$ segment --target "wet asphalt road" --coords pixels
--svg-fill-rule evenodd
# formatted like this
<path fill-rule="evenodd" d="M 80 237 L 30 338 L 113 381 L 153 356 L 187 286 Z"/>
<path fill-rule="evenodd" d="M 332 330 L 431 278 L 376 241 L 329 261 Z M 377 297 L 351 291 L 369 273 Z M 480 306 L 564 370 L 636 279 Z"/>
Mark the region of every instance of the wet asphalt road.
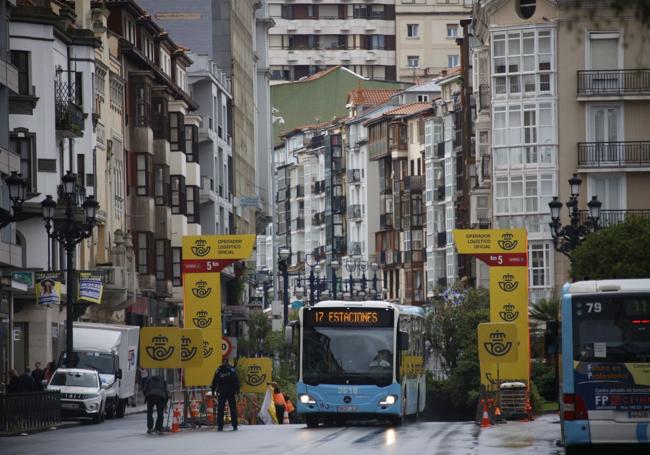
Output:
<path fill-rule="evenodd" d="M 432 422 L 410 423 L 398 428 L 376 425 L 353 425 L 345 427 L 323 427 L 308 429 L 303 425 L 243 426 L 235 433 L 227 425 L 223 434 L 211 430 L 185 430 L 181 433 L 160 435 L 146 435 L 145 414 L 135 414 L 120 420 L 111 420 L 98 425 L 84 424 L 31 435 L 0 438 L 0 455 L 70 455 L 181 454 L 197 455 L 208 454 L 250 455 L 295 454 L 325 454 L 329 455 L 362 454 L 449 455 L 482 454 L 506 455 L 513 454 L 564 454 L 563 449 L 557 447 L 556 442 L 560 436 L 560 427 L 557 415 L 546 415 L 532 422 L 513 422 L 482 430 L 472 422 Z"/>

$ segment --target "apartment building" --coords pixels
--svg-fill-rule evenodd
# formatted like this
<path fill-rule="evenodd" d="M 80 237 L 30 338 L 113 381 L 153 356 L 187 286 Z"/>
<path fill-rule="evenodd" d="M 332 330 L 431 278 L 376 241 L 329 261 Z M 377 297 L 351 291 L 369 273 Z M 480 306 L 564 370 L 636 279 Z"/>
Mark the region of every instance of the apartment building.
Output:
<path fill-rule="evenodd" d="M 276 25 L 270 30 L 270 38 L 269 62 L 273 80 L 282 81 L 295 81 L 312 75 L 323 69 L 338 65 L 342 65 L 365 77 L 382 80 L 396 80 L 395 0 L 382 0 L 370 2 L 335 0 L 318 1 L 314 0 L 269 0 L 269 12 Z"/>
<path fill-rule="evenodd" d="M 16 242 L 15 228 L 14 224 L 10 224 L 0 231 L 0 377 L 5 378 L 7 372 L 13 365 L 13 340 L 12 336 L 13 316 L 13 300 L 14 292 L 11 282 L 11 270 L 20 268 L 24 265 L 21 245 Z M 20 155 L 9 149 L 9 93 L 19 93 L 19 83 L 18 72 L 11 62 L 9 33 L 1 33 L 0 38 L 0 208 L 11 211 L 11 203 L 9 199 L 9 192 L 4 180 L 12 171 L 20 172 L 21 168 Z M 0 29 L 9 30 L 9 16 L 16 1 L 0 1 Z"/>
<path fill-rule="evenodd" d="M 127 120 L 124 146 L 127 158 L 127 202 L 131 216 L 128 227 L 132 234 L 139 291 L 142 298 L 128 308 L 127 321 L 142 325 L 164 321 L 178 324 L 182 300 L 178 261 L 183 235 L 200 235 L 200 176 L 198 128 L 200 119 L 190 113 L 199 107 L 190 97 L 186 69 L 192 62 L 186 54 L 138 4 L 130 0 L 116 0 L 104 2 L 109 11 L 108 26 L 111 33 L 119 36 L 119 53 L 122 60 Z"/>
<path fill-rule="evenodd" d="M 459 23 L 461 19 L 470 17 L 473 0 L 395 0 L 396 68 L 398 80 L 415 82 L 418 78 L 427 78 L 440 75 L 441 71 L 460 66 L 460 52 L 455 40 L 462 36 L 462 29 Z"/>
<path fill-rule="evenodd" d="M 369 159 L 378 162 L 380 199 L 379 216 L 379 230 L 375 235 L 375 248 L 382 274 L 383 285 L 387 292 L 387 299 L 406 304 L 422 305 L 425 301 L 425 283 L 424 266 L 426 250 L 424 244 L 424 211 L 423 192 L 425 185 L 424 174 L 425 170 L 424 155 L 424 118 L 432 112 L 431 103 L 415 103 L 399 106 L 365 122 L 368 129 Z"/>
<path fill-rule="evenodd" d="M 76 174 L 80 184 L 85 186 L 87 195 L 96 195 L 98 191 L 96 178 L 96 142 L 93 119 L 95 101 L 94 96 L 95 52 L 101 42 L 90 30 L 81 28 L 75 21 L 75 10 L 67 5 L 43 0 L 27 2 L 19 1 L 13 9 L 9 26 L 9 34 L 11 41 L 11 61 L 18 71 L 18 89 L 9 95 L 9 150 L 20 158 L 20 171 L 29 183 L 27 197 L 24 207 L 25 219 L 14 225 L 9 241 L 21 249 L 19 257 L 23 267 L 29 270 L 65 270 L 65 253 L 57 242 L 48 238 L 44 229 L 40 202 L 47 195 L 55 195 L 62 176 L 69 170 Z M 64 341 L 64 313 L 57 308 L 42 307 L 36 303 L 33 279 L 26 279 L 27 283 L 13 294 L 13 366 L 21 370 L 37 361 L 44 362 L 57 358 Z M 75 255 L 75 265 L 80 270 L 88 270 L 95 265 L 92 238 L 81 243 Z M 99 214 L 100 224 L 104 215 Z"/>

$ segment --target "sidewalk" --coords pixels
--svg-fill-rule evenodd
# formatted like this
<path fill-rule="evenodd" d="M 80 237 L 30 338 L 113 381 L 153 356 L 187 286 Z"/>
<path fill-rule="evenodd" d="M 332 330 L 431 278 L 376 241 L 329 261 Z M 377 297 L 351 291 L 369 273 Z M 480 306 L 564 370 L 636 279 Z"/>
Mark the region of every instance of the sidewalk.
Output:
<path fill-rule="evenodd" d="M 125 411 L 125 415 L 129 415 L 141 413 L 145 413 L 147 408 L 146 404 L 139 404 L 134 407 L 128 406 Z"/>

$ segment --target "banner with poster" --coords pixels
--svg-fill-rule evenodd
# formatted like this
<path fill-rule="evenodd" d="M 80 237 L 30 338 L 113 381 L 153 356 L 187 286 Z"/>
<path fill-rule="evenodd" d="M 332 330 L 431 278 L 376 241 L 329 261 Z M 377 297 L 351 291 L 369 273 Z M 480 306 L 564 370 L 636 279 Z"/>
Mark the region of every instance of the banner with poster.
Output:
<path fill-rule="evenodd" d="M 103 292 L 103 273 L 86 271 L 78 271 L 79 279 L 78 300 L 91 303 L 100 304 Z"/>
<path fill-rule="evenodd" d="M 61 302 L 61 283 L 63 279 L 63 272 L 51 271 L 49 272 L 34 272 L 34 285 L 37 304 L 42 305 L 50 305 L 54 304 L 59 305 Z"/>

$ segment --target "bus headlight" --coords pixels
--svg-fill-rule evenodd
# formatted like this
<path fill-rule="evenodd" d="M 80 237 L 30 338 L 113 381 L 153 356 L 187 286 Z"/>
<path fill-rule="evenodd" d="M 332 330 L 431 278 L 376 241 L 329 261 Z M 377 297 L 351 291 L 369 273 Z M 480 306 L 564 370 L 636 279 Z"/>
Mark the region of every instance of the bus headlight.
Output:
<path fill-rule="evenodd" d="M 316 402 L 314 399 L 307 394 L 300 394 L 298 398 L 299 398 L 299 401 L 303 404 L 315 404 Z"/>
<path fill-rule="evenodd" d="M 387 395 L 383 400 L 379 402 L 379 405 L 384 406 L 389 406 L 395 404 L 397 400 L 397 395 Z"/>

